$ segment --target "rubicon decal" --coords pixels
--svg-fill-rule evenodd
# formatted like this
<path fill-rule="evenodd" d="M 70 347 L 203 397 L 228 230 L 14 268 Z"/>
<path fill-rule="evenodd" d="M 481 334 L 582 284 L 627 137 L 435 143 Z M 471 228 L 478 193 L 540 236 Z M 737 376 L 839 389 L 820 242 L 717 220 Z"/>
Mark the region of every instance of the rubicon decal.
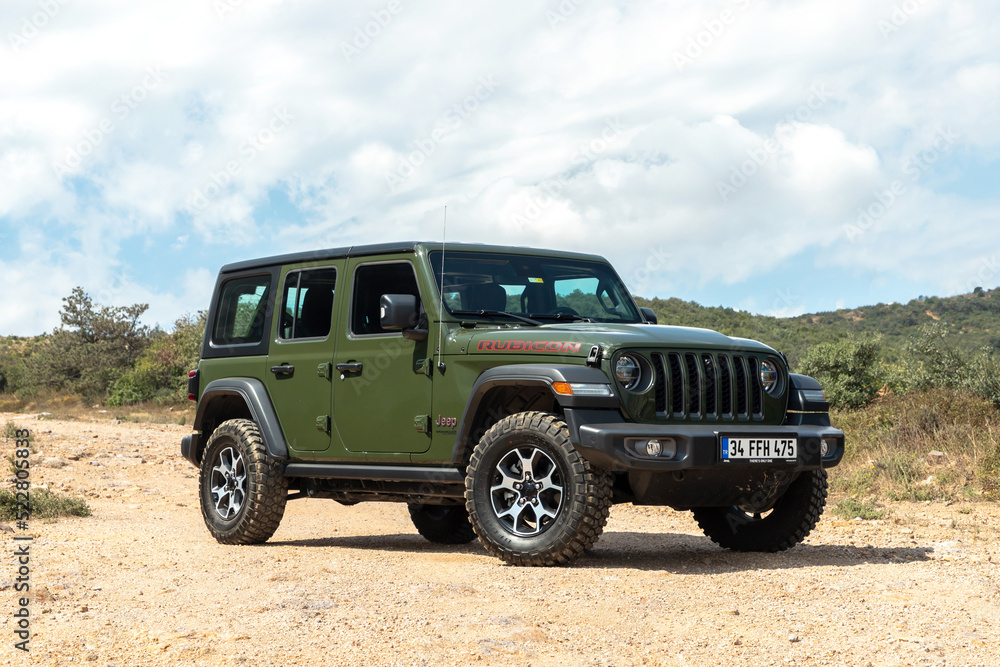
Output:
<path fill-rule="evenodd" d="M 484 340 L 478 342 L 477 351 L 510 352 L 538 352 L 561 353 L 580 353 L 583 344 L 579 342 L 541 341 L 494 341 Z"/>

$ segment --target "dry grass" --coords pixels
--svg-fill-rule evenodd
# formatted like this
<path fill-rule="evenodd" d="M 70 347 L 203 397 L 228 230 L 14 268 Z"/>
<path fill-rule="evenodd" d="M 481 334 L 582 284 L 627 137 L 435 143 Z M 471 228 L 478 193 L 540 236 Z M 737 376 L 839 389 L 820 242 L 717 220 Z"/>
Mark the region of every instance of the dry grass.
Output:
<path fill-rule="evenodd" d="M 855 498 L 877 498 L 918 501 L 994 497 L 1000 487 L 1000 412 L 992 404 L 966 392 L 938 389 L 902 396 L 885 396 L 869 406 L 855 411 L 835 411 L 831 416 L 835 425 L 846 432 L 848 451 L 843 462 L 831 472 L 831 491 Z M 946 454 L 943 464 L 932 462 L 927 457 L 932 450 Z"/>
<path fill-rule="evenodd" d="M 66 420 L 89 420 L 97 416 L 107 416 L 130 422 L 138 422 L 184 424 L 192 422 L 195 414 L 195 405 L 192 401 L 181 404 L 163 404 L 152 401 L 131 405 L 112 408 L 86 400 L 76 395 L 57 393 L 48 393 L 24 399 L 8 394 L 0 394 L 0 412 L 42 414 L 44 418 Z"/>

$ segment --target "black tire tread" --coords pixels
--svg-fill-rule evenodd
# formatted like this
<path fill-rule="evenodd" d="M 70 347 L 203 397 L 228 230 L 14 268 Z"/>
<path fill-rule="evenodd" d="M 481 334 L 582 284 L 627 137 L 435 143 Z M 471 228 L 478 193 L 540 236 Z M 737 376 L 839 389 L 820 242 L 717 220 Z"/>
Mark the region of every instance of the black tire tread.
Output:
<path fill-rule="evenodd" d="M 462 505 L 436 506 L 410 503 L 408 508 L 411 519 L 419 534 L 432 543 L 457 545 L 469 543 L 477 538 L 469 519 L 466 508 Z M 433 514 L 443 509 L 445 513 L 445 517 L 438 517 Z"/>
<path fill-rule="evenodd" d="M 612 490 L 612 475 L 595 467 L 577 452 L 570 440 L 567 424 L 556 415 L 534 411 L 514 414 L 503 419 L 492 426 L 476 446 L 469 462 L 466 479 L 466 505 L 474 530 L 489 553 L 507 563 L 522 566 L 548 566 L 566 564 L 594 545 L 602 534 L 610 513 Z M 527 430 L 548 438 L 561 450 L 570 466 L 570 479 L 566 481 L 576 489 L 571 495 L 579 499 L 570 521 L 563 522 L 548 548 L 526 552 L 512 550 L 490 539 L 489 533 L 482 528 L 474 500 L 473 480 L 491 446 L 502 438 L 518 430 Z"/>
<path fill-rule="evenodd" d="M 772 553 L 787 550 L 802 542 L 816 526 L 825 507 L 828 489 L 827 472 L 824 468 L 801 473 L 789 486 L 782 497 L 776 502 L 772 513 L 760 520 L 747 520 L 742 512 L 736 507 L 705 507 L 692 510 L 694 518 L 706 536 L 721 547 L 738 552 L 767 552 Z"/>
<path fill-rule="evenodd" d="M 266 542 L 279 527 L 287 503 L 288 488 L 281 463 L 268 454 L 258 427 L 253 421 L 246 419 L 233 419 L 220 424 L 213 433 L 206 445 L 199 485 L 202 513 L 207 527 L 216 540 L 224 544 L 257 544 Z M 214 511 L 205 501 L 207 491 L 205 485 L 210 483 L 210 477 L 205 471 L 211 467 L 214 455 L 213 445 L 221 439 L 231 439 L 242 448 L 248 473 L 247 504 L 238 516 L 234 525 L 226 529 L 221 529 L 213 523 L 210 512 Z"/>

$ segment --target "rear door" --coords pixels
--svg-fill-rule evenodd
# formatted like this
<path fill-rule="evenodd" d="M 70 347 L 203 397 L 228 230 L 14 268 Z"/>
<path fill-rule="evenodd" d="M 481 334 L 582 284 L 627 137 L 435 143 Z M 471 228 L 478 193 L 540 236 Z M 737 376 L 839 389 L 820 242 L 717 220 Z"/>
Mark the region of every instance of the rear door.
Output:
<path fill-rule="evenodd" d="M 347 270 L 351 278 L 350 297 L 340 318 L 339 335 L 335 356 L 334 415 L 336 430 L 346 449 L 352 452 L 388 453 L 417 453 L 426 451 L 430 447 L 429 423 L 432 381 L 426 372 L 429 340 L 417 341 L 404 338 L 400 332 L 383 330 L 380 325 L 380 299 L 383 294 L 411 294 L 421 298 L 413 266 L 410 261 L 394 259 L 380 261 L 376 258 L 356 258 L 348 260 Z"/>
<path fill-rule="evenodd" d="M 333 329 L 335 298 L 344 262 L 340 260 L 321 264 L 285 267 L 281 274 L 281 290 L 274 308 L 274 336 L 269 349 L 266 384 L 291 453 L 302 456 L 325 452 L 331 448 L 331 414 L 334 344 Z"/>

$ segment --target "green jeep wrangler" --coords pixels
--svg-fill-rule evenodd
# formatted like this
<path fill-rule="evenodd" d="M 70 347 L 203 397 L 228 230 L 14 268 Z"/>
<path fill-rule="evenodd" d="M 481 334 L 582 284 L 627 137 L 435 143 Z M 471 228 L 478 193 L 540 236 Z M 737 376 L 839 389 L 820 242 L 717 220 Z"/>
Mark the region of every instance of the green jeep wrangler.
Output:
<path fill-rule="evenodd" d="M 289 498 L 330 498 L 348 506 L 363 501 L 405 501 L 418 532 L 430 541 L 460 545 L 478 537 L 490 554 L 516 565 L 554 565 L 570 561 L 598 541 L 614 502 L 690 509 L 706 535 L 723 547 L 741 551 L 781 551 L 802 542 L 818 521 L 827 497 L 827 471 L 844 456 L 844 433 L 831 427 L 825 394 L 814 379 L 790 373 L 784 355 L 760 343 L 693 328 L 658 326 L 652 310 L 638 308 L 615 270 L 602 257 L 534 249 L 431 243 L 396 243 L 315 251 L 229 264 L 218 274 L 198 369 L 189 373 L 189 398 L 198 401 L 193 433 L 182 440 L 182 455 L 200 470 L 200 503 L 208 530 L 225 544 L 263 543 L 276 531 Z"/>

